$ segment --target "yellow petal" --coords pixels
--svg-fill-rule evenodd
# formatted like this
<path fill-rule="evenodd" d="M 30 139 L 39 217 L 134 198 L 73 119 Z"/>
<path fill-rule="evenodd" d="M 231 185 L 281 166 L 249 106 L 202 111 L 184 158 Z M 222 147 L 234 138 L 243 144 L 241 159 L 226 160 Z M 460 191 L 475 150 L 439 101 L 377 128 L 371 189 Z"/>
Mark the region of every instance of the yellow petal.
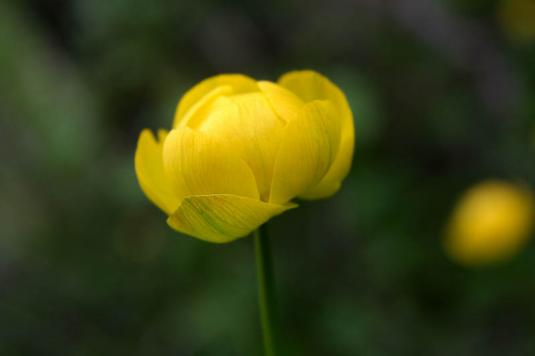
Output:
<path fill-rule="evenodd" d="M 350 170 L 353 157 L 354 145 L 354 130 L 352 120 L 350 125 L 343 125 L 340 143 L 337 155 L 329 170 L 322 180 L 315 186 L 300 195 L 301 198 L 311 200 L 326 198 L 336 193 L 339 189 L 343 180 L 348 174 Z"/>
<path fill-rule="evenodd" d="M 274 216 L 296 206 L 292 204 L 282 205 L 272 204 L 249 198 L 232 195 L 221 195 L 192 196 L 184 198 L 183 202 L 173 215 L 169 217 L 168 224 L 177 231 L 193 236 L 206 241 L 217 243 L 226 243 L 247 235 Z"/>
<path fill-rule="evenodd" d="M 225 74 L 223 75 L 218 75 L 204 80 L 196 85 L 185 94 L 180 101 L 177 107 L 173 127 L 177 127 L 182 119 L 186 116 L 187 112 L 199 101 L 213 90 L 219 87 L 230 87 L 233 93 L 244 93 L 258 90 L 256 83 L 253 79 L 247 76 L 239 74 Z"/>
<path fill-rule="evenodd" d="M 280 147 L 275 164 L 270 198 L 270 202 L 279 204 L 284 203 L 299 195 L 318 183 L 326 174 L 334 159 L 337 151 L 340 139 L 340 122 L 336 119 L 336 112 L 329 101 L 314 101 L 305 105 L 297 118 L 288 123 Z"/>
<path fill-rule="evenodd" d="M 238 151 L 235 147 L 222 140 L 217 139 L 209 135 L 185 127 L 172 130 L 165 141 L 163 152 L 163 162 L 164 168 L 173 185 L 180 191 L 184 191 L 184 196 L 189 195 L 224 194 L 234 194 L 258 199 L 258 191 L 253 173 L 246 163 L 240 157 Z"/>
<path fill-rule="evenodd" d="M 179 198 L 175 195 L 167 178 L 164 172 L 162 160 L 162 156 L 163 142 L 167 136 L 167 132 L 163 130 L 158 131 L 159 141 L 156 140 L 150 130 L 146 129 L 141 132 L 139 138 L 135 155 L 135 169 L 138 181 L 145 195 L 156 205 L 168 215 L 175 211 L 179 204 Z"/>
<path fill-rule="evenodd" d="M 318 184 L 307 191 L 299 196 L 306 199 L 318 199 L 330 196 L 336 192 L 339 188 L 343 179 L 348 175 L 351 166 L 354 148 L 354 129 L 353 116 L 346 98 L 344 94 L 337 86 L 324 76 L 314 71 L 307 70 L 290 72 L 284 75 L 279 79 L 278 83 L 293 92 L 305 102 L 313 100 L 328 100 L 333 103 L 338 112 L 341 123 L 342 130 L 340 145 L 335 159 L 328 172 Z"/>
<path fill-rule="evenodd" d="M 211 108 L 215 100 L 219 97 L 223 95 L 228 95 L 232 93 L 233 89 L 229 86 L 220 86 L 213 89 L 192 105 L 182 117 L 177 121 L 176 118 L 172 128 L 177 128 L 184 127 L 188 125 L 192 127 L 196 126 L 204 119 Z"/>
<path fill-rule="evenodd" d="M 277 114 L 287 122 L 294 119 L 299 114 L 300 110 L 304 104 L 302 100 L 297 97 L 294 93 L 283 87 L 274 83 L 267 81 L 259 81 L 258 86 L 261 91 L 266 97 L 272 108 Z"/>
<path fill-rule="evenodd" d="M 262 200 L 267 200 L 271 183 L 272 172 L 276 154 L 284 128 L 285 122 L 274 113 L 265 96 L 261 92 L 221 97 L 214 104 L 211 112 L 198 128 L 199 131 L 214 135 L 223 140 L 240 153 L 254 173 Z"/>

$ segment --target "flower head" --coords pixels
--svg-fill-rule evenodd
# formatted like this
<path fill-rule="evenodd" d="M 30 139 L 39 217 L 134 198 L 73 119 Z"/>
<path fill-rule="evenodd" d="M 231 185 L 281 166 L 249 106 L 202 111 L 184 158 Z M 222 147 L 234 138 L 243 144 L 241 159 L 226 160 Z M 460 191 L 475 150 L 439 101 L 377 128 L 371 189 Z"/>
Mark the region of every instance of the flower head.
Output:
<path fill-rule="evenodd" d="M 531 0 L 502 0 L 498 7 L 499 14 L 499 19 L 503 28 L 511 39 L 523 42 L 532 43 L 535 39 L 535 2 Z"/>
<path fill-rule="evenodd" d="M 211 242 L 227 242 L 245 236 L 272 217 L 296 206 L 291 202 L 293 198 L 314 199 L 328 197 L 336 192 L 349 171 L 353 155 L 354 137 L 353 117 L 345 96 L 339 88 L 325 77 L 313 71 L 297 71 L 284 74 L 278 82 L 256 81 L 246 76 L 237 74 L 220 75 L 202 81 L 185 94 L 178 105 L 171 131 L 159 130 L 157 138 L 147 129 L 140 134 L 135 157 L 135 166 L 139 184 L 148 198 L 168 215 L 168 224 L 177 231 Z"/>
<path fill-rule="evenodd" d="M 469 190 L 461 199 L 452 216 L 446 240 L 446 247 L 449 254 L 455 259 L 463 264 L 478 265 L 504 260 L 512 256 L 524 245 L 528 238 L 533 224 L 534 204 L 532 195 L 526 188 L 502 181 L 487 181 L 477 185 Z"/>

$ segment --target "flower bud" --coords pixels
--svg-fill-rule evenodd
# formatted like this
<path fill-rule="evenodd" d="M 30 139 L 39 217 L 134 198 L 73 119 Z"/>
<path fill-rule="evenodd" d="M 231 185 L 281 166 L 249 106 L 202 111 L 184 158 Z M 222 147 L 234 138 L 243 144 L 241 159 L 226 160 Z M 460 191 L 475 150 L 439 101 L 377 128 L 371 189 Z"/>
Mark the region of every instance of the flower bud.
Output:
<path fill-rule="evenodd" d="M 256 81 L 246 76 L 237 74 L 221 75 L 204 80 L 185 94 L 178 104 L 172 129 L 168 132 L 161 129 L 156 139 L 148 129 L 141 132 L 135 156 L 135 169 L 141 189 L 151 201 L 167 214 L 169 225 L 177 231 L 208 241 L 223 243 L 245 236 L 274 216 L 296 206 L 292 201 L 296 198 L 317 199 L 331 196 L 339 189 L 351 166 L 354 142 L 353 117 L 345 96 L 339 88 L 325 77 L 313 71 L 297 71 L 284 74 L 278 82 Z"/>
<path fill-rule="evenodd" d="M 530 235 L 533 222 L 534 204 L 532 195 L 526 188 L 502 181 L 486 181 L 472 188 L 462 197 L 454 211 L 450 223 L 446 243 L 447 252 L 460 263 L 471 265 L 478 265 L 501 261 L 511 257 L 523 247 Z"/>

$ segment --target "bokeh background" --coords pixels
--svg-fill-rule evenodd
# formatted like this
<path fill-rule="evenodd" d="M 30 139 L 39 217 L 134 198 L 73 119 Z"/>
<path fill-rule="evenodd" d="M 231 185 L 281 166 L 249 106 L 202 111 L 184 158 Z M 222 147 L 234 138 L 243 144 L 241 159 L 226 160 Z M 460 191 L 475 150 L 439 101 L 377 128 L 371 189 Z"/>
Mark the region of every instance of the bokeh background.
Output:
<path fill-rule="evenodd" d="M 442 236 L 453 206 L 464 190 L 485 178 L 501 178 L 535 184 L 535 2 L 531 0 L 329 0 L 226 1 L 114 0 L 106 1 L 60 0 L 4 0 L 0 2 L 0 355 L 261 355 L 252 238 L 225 245 L 214 245 L 179 235 L 166 226 L 164 215 L 141 194 L 133 169 L 133 154 L 140 129 L 170 126 L 177 101 L 186 89 L 207 76 L 223 72 L 240 72 L 272 81 L 287 70 L 309 68 L 324 72 L 346 92 L 356 117 L 357 146 L 353 168 L 340 193 L 328 200 L 310 203 L 270 221 L 285 355 L 535 355 L 535 247 L 532 242 L 513 259 L 493 266 L 470 268 L 458 265 L 444 254 Z"/>

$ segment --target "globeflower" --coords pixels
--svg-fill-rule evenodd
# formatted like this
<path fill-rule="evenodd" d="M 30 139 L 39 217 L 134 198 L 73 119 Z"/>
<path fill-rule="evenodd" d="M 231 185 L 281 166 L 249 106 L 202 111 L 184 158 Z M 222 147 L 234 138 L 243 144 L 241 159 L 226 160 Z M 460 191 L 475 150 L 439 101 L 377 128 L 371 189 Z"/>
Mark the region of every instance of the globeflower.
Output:
<path fill-rule="evenodd" d="M 177 231 L 210 242 L 225 243 L 247 235 L 271 218 L 297 206 L 292 200 L 296 198 L 313 200 L 331 196 L 339 189 L 351 166 L 354 144 L 354 127 L 352 114 L 344 93 L 327 78 L 313 71 L 294 71 L 284 75 L 276 82 L 258 81 L 241 74 L 219 75 L 202 81 L 186 93 L 179 102 L 171 131 L 159 130 L 156 137 L 146 128 L 140 135 L 135 156 L 135 169 L 139 184 L 146 196 L 168 216 L 167 223 Z"/>
<path fill-rule="evenodd" d="M 446 239 L 446 248 L 451 257 L 461 263 L 469 265 L 481 265 L 504 260 L 511 257 L 523 247 L 530 236 L 533 224 L 534 212 L 534 203 L 532 194 L 527 188 L 510 183 L 501 181 L 490 180 L 479 184 L 468 190 L 459 202 L 452 215 Z"/>
<path fill-rule="evenodd" d="M 522 42 L 525 42 L 529 43 L 535 41 L 535 2 L 531 0 L 503 0 L 499 3 L 498 10 L 499 19 L 503 28 L 512 39 Z"/>

